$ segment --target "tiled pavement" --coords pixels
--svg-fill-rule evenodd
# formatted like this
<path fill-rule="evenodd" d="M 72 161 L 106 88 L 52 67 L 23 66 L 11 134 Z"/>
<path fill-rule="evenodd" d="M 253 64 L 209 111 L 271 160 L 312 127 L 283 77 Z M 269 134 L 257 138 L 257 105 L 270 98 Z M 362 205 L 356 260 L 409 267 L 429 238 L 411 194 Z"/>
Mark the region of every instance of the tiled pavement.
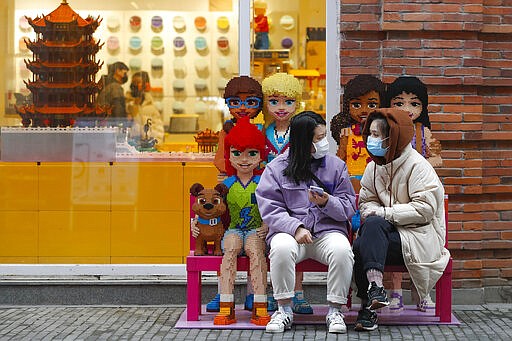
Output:
<path fill-rule="evenodd" d="M 267 334 L 261 330 L 221 330 L 199 329 L 177 329 L 173 327 L 185 308 L 181 305 L 163 306 L 121 306 L 117 307 L 105 306 L 0 306 L 0 340 L 198 340 L 333 340 L 337 339 L 364 340 L 500 340 L 512 340 L 512 304 L 490 304 L 470 306 L 454 306 L 454 313 L 460 321 L 461 325 L 405 326 L 380 326 L 377 331 L 360 333 L 354 331 L 350 324 L 348 334 L 335 335 L 326 333 L 326 327 L 322 325 L 295 326 L 283 334 Z"/>

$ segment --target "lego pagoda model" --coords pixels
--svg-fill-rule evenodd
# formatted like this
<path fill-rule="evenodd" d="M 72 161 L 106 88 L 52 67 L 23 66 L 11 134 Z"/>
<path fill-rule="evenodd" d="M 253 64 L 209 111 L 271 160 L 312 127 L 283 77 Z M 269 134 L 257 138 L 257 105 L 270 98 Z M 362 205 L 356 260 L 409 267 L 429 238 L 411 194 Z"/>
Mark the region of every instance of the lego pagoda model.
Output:
<path fill-rule="evenodd" d="M 63 127 L 72 125 L 80 118 L 92 120 L 105 117 L 108 111 L 107 107 L 100 107 L 95 104 L 95 94 L 99 91 L 99 87 L 95 80 L 95 75 L 104 63 L 95 61 L 95 56 L 103 44 L 95 41 L 92 35 L 102 21 L 99 17 L 95 19 L 89 16 L 85 19 L 81 18 L 69 5 L 66 0 L 63 0 L 59 7 L 49 14 L 33 19 L 27 17 L 29 23 L 37 34 L 35 41 L 26 41 L 27 46 L 34 55 L 31 61 L 24 60 L 28 69 L 33 72 L 32 80 L 25 83 L 33 96 L 33 104 L 15 108 L 22 119 L 23 127 Z"/>

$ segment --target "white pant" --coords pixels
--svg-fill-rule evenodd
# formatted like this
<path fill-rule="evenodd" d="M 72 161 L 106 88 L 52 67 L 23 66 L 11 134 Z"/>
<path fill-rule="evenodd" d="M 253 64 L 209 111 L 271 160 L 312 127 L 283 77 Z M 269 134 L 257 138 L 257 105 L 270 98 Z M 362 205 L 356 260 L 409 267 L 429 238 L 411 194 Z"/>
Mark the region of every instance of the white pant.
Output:
<path fill-rule="evenodd" d="M 292 298 L 294 295 L 295 273 L 295 265 L 303 260 L 310 258 L 328 266 L 327 281 L 327 301 L 340 304 L 346 304 L 353 271 L 354 258 L 351 246 L 347 238 L 341 233 L 334 232 L 329 233 L 318 239 L 314 239 L 312 244 L 298 244 L 294 237 L 285 233 L 278 233 L 272 239 L 270 247 L 270 270 L 274 296 L 278 300 Z"/>

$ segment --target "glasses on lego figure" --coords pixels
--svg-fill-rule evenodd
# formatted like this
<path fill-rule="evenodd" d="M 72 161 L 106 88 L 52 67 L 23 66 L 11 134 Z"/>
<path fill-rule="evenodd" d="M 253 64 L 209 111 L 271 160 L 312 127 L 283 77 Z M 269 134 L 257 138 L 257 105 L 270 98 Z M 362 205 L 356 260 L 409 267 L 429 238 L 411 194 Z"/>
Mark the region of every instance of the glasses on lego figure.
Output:
<path fill-rule="evenodd" d="M 230 97 L 226 99 L 226 103 L 229 109 L 230 108 L 239 108 L 243 105 L 247 108 L 256 108 L 260 107 L 261 99 L 257 97 L 246 97 L 245 101 L 237 97 Z"/>

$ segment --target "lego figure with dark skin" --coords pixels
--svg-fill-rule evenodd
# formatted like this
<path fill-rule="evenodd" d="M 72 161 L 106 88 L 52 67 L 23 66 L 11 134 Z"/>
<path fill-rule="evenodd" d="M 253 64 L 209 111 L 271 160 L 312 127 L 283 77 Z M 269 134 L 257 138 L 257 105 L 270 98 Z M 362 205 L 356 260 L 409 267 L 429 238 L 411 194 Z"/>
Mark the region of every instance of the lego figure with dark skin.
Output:
<path fill-rule="evenodd" d="M 214 164 L 221 173 L 226 173 L 224 154 L 224 139 L 226 135 L 233 127 L 240 118 L 244 117 L 255 118 L 261 112 L 263 103 L 263 95 L 261 85 L 258 81 L 248 76 L 239 76 L 231 79 L 227 84 L 224 91 L 224 98 L 231 114 L 233 118 L 225 122 L 222 129 L 219 134 L 218 148 L 214 160 Z"/>
<path fill-rule="evenodd" d="M 111 113 L 109 121 L 115 125 L 122 124 L 126 126 L 129 125 L 129 120 L 127 116 L 125 96 L 122 84 L 126 83 L 128 79 L 127 73 L 129 69 L 127 65 L 122 62 L 116 62 L 108 66 L 108 75 L 103 88 L 98 95 L 97 100 L 99 105 L 111 105 Z"/>
<path fill-rule="evenodd" d="M 262 88 L 264 96 L 264 102 L 263 111 L 265 123 L 265 130 L 267 149 L 268 153 L 267 162 L 271 162 L 274 158 L 288 149 L 290 136 L 289 132 L 290 128 L 290 119 L 299 111 L 302 92 L 302 87 L 298 79 L 289 74 L 283 73 L 276 73 L 265 78 L 262 82 Z M 302 289 L 303 273 L 297 271 L 295 285 L 295 295 L 292 299 L 292 308 L 295 314 L 312 314 L 313 310 L 311 306 L 304 297 L 303 287 Z M 277 309 L 277 301 L 269 299 L 269 312 Z M 274 307 L 270 307 L 271 302 Z"/>
<path fill-rule="evenodd" d="M 413 148 L 426 158 L 433 167 L 438 167 L 442 165 L 442 160 L 440 155 L 441 149 L 441 143 L 433 137 L 430 128 L 431 128 L 428 110 L 428 94 L 426 85 L 419 79 L 413 76 L 402 76 L 395 79 L 392 83 L 388 85 L 386 95 L 386 106 L 393 108 L 397 108 L 408 112 L 414 124 L 414 133 L 411 143 Z M 390 304 L 388 307 L 391 312 L 398 312 L 403 310 L 402 279 L 402 273 L 392 273 L 391 277 L 393 286 L 390 292 Z M 428 293 L 421 305 L 420 303 L 416 288 L 411 282 L 411 289 L 412 301 L 417 304 L 417 308 L 423 311 L 435 309 L 435 304 Z"/>
<path fill-rule="evenodd" d="M 270 320 L 267 310 L 267 299 L 266 295 L 267 277 L 266 247 L 265 240 L 267 229 L 263 225 L 255 195 L 256 188 L 259 182 L 260 176 L 256 174 L 261 161 L 266 157 L 265 139 L 263 133 L 254 125 L 249 122 L 249 117 L 242 117 L 225 137 L 225 148 L 226 170 L 228 177 L 223 182 L 229 189 L 226 199 L 228 207 L 230 222 L 223 239 L 223 249 L 224 253 L 220 270 L 220 311 L 214 319 L 214 325 L 225 325 L 235 323 L 234 281 L 235 283 L 237 257 L 242 251 L 249 257 L 252 286 L 254 290 L 254 300 L 252 312 L 251 323 L 258 325 L 265 326 Z"/>
<path fill-rule="evenodd" d="M 370 112 L 382 106 L 385 100 L 385 85 L 382 81 L 375 77 L 370 75 L 358 75 L 346 84 L 344 93 L 342 110 L 339 114 L 335 115 L 331 121 L 331 133 L 333 138 L 338 144 L 337 155 L 346 162 L 353 186 L 356 192 L 361 188 L 359 183 L 366 166 L 372 160 L 365 148 L 361 133 L 364 123 Z"/>
<path fill-rule="evenodd" d="M 261 50 L 269 49 L 269 45 L 270 47 L 268 32 L 269 34 L 269 20 L 265 14 L 267 9 L 267 3 L 262 0 L 254 0 L 254 20 L 253 24 L 255 35 L 254 49 Z"/>

